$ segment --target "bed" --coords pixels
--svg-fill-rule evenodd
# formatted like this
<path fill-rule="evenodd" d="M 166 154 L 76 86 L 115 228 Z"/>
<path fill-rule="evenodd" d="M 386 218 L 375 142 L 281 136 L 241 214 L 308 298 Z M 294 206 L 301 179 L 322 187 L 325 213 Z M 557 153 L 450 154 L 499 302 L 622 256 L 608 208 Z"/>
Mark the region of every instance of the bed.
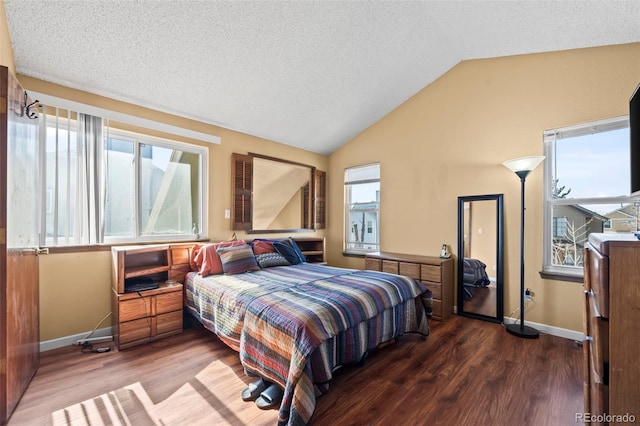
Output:
<path fill-rule="evenodd" d="M 281 386 L 285 390 L 279 410 L 279 425 L 297 425 L 309 423 L 315 409 L 316 397 L 326 392 L 333 373 L 337 367 L 351 363 L 362 362 L 369 352 L 381 344 L 407 333 L 430 334 L 427 320 L 430 292 L 422 283 L 411 278 L 382 272 L 337 268 L 319 264 L 301 263 L 297 265 L 268 267 L 237 274 L 222 274 L 203 276 L 195 272 L 188 273 L 185 280 L 185 299 L 188 311 L 232 349 L 238 351 L 242 365 L 248 374 L 262 377 Z"/>
<path fill-rule="evenodd" d="M 490 284 L 490 280 L 486 272 L 486 264 L 477 259 L 471 258 L 463 258 L 463 274 L 464 296 L 465 299 L 469 299 L 473 298 L 474 290 L 475 287 L 485 287 Z"/>

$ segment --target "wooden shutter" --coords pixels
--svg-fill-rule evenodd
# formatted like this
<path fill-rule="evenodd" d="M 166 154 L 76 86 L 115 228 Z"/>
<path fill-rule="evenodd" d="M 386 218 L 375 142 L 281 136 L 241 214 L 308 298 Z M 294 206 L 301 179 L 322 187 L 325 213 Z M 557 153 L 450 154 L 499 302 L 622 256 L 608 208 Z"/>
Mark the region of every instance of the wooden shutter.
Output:
<path fill-rule="evenodd" d="M 311 195 L 312 188 L 311 187 L 312 182 L 308 182 L 303 188 L 303 197 L 301 211 L 302 209 L 302 229 L 313 229 L 313 217 L 312 213 L 313 211 Z"/>
<path fill-rule="evenodd" d="M 232 155 L 232 182 L 233 188 L 232 199 L 231 224 L 233 230 L 250 230 L 252 222 L 252 185 L 253 165 L 251 156 L 234 153 Z"/>
<path fill-rule="evenodd" d="M 314 226 L 315 229 L 326 229 L 326 172 L 315 169 L 314 172 L 314 217 L 315 215 Z"/>

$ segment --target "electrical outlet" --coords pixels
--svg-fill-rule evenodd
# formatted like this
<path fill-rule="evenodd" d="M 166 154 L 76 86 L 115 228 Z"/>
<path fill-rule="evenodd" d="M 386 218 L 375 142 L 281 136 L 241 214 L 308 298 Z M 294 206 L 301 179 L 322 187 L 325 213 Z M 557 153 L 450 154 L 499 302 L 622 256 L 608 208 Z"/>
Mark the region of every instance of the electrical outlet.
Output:
<path fill-rule="evenodd" d="M 525 290 L 525 294 L 524 297 L 525 301 L 529 301 L 529 302 L 533 300 L 533 292 L 529 289 L 528 288 Z"/>

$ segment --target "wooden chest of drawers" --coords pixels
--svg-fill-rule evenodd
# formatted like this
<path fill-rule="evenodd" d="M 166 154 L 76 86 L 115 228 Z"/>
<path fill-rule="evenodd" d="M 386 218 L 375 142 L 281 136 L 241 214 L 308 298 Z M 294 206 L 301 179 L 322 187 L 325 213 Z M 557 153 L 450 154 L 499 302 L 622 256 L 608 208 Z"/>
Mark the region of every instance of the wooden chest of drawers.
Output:
<path fill-rule="evenodd" d="M 119 350 L 135 345 L 182 332 L 183 326 L 183 287 L 180 283 L 169 286 L 162 284 L 159 289 L 132 293 L 118 294 L 114 293 L 114 306 L 116 310 L 115 333 L 115 341 Z"/>
<path fill-rule="evenodd" d="M 640 419 L 640 361 L 638 361 L 638 336 L 640 336 L 640 242 L 631 235 L 591 234 L 584 251 L 584 289 L 585 293 L 583 330 L 585 335 L 583 346 L 584 354 L 584 392 L 585 412 L 591 415 L 589 423 L 608 424 L 606 415 L 613 416 L 633 416 Z M 612 423 L 618 423 L 612 416 Z"/>
<path fill-rule="evenodd" d="M 408 276 L 423 282 L 433 293 L 433 319 L 444 321 L 453 314 L 453 276 L 454 262 L 452 258 L 444 259 L 437 257 L 413 255 L 383 252 L 376 252 L 365 255 L 365 269 L 393 273 Z"/>
<path fill-rule="evenodd" d="M 112 303 L 113 321 L 112 325 L 116 347 L 121 349 L 148 342 L 182 332 L 183 328 L 183 286 L 177 280 L 182 280 L 189 267 L 189 251 L 192 245 L 177 245 L 173 247 L 166 245 L 144 245 L 140 246 L 124 246 L 112 248 Z M 157 284 L 158 288 L 150 290 L 127 292 L 127 282 L 141 278 L 145 278 Z"/>

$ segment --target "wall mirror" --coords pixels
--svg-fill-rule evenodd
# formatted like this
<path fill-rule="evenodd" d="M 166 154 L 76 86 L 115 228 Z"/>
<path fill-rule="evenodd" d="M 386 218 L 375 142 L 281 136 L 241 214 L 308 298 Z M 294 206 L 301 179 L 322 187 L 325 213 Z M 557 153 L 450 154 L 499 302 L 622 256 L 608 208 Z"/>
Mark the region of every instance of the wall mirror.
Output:
<path fill-rule="evenodd" d="M 232 187 L 233 196 L 232 221 L 233 229 L 245 230 L 250 233 L 293 232 L 309 231 L 324 228 L 324 206 L 325 174 L 308 165 L 251 153 L 247 155 L 239 154 L 232 154 Z"/>
<path fill-rule="evenodd" d="M 504 314 L 503 309 L 503 194 L 468 196 L 458 197 L 458 255 L 457 314 L 502 323 Z"/>

